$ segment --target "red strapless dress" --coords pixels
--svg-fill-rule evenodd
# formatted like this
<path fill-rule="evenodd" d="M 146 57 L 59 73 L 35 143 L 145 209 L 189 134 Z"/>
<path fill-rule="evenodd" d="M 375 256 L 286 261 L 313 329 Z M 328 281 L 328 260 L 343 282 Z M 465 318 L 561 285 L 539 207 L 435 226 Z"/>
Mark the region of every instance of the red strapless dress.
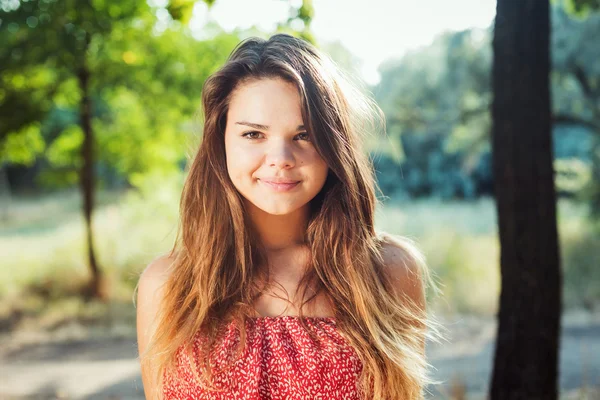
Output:
<path fill-rule="evenodd" d="M 304 317 L 306 324 L 313 327 L 320 340 L 320 345 L 314 342 L 303 328 L 298 316 L 281 316 L 277 317 L 258 317 L 247 320 L 247 330 L 246 345 L 240 357 L 229 370 L 215 374 L 213 380 L 216 387 L 225 390 L 221 392 L 205 390 L 195 382 L 195 378 L 190 367 L 190 361 L 181 350 L 177 353 L 177 375 L 164 376 L 163 394 L 165 399 L 247 400 L 272 399 L 331 399 L 358 400 L 358 393 L 356 387 L 357 379 L 362 367 L 355 351 L 338 331 L 334 317 Z M 230 360 L 239 340 L 239 332 L 232 323 L 225 328 L 224 340 L 219 340 L 219 346 L 211 357 L 211 366 L 220 367 L 219 360 Z M 194 339 L 194 357 L 198 363 L 198 351 L 202 338 L 198 334 Z"/>

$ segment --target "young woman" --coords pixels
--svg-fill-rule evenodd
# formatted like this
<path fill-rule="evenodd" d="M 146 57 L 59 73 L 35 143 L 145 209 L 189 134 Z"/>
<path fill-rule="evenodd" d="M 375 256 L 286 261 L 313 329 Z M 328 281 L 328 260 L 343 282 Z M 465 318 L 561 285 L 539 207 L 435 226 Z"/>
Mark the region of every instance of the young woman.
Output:
<path fill-rule="evenodd" d="M 144 389 L 148 399 L 422 399 L 424 386 L 429 382 L 424 347 L 431 322 L 425 312 L 425 287 L 432 282 L 421 254 L 410 241 L 374 230 L 374 215 L 377 199 L 372 164 L 360 145 L 363 135 L 382 114 L 377 106 L 350 83 L 327 57 L 306 41 L 280 33 L 267 40 L 250 38 L 239 44 L 223 67 L 206 80 L 202 95 L 204 122 L 202 143 L 191 164 L 182 195 L 180 231 L 172 252 L 153 261 L 140 275 L 137 298 L 137 331 Z"/>

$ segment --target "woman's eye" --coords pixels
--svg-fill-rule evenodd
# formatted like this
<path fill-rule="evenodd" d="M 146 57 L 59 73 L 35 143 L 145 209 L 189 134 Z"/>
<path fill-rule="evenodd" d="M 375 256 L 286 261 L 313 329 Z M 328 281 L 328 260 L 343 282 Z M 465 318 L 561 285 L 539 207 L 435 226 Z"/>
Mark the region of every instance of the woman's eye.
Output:
<path fill-rule="evenodd" d="M 252 131 L 250 132 L 245 133 L 241 136 L 250 139 L 257 139 L 258 137 L 254 135 L 260 135 L 260 132 Z"/>
<path fill-rule="evenodd" d="M 242 137 L 243 137 L 250 140 L 259 139 L 261 134 L 260 132 L 256 131 L 251 131 L 243 134 L 242 133 Z M 296 137 L 299 138 L 304 141 L 310 141 L 310 137 L 308 133 L 304 132 L 297 135 Z"/>
<path fill-rule="evenodd" d="M 300 134 L 297 136 L 302 137 L 302 140 L 310 141 L 310 137 L 308 133 L 305 132 Z"/>

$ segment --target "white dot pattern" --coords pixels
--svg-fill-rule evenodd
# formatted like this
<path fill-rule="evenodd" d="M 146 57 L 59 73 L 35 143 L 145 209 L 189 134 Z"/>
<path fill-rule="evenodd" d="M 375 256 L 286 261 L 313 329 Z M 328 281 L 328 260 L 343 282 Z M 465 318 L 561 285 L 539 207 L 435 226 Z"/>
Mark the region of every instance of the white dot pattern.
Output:
<path fill-rule="evenodd" d="M 164 376 L 163 394 L 165 399 L 199 399 L 214 400 L 237 399 L 241 400 L 318 399 L 359 400 L 356 385 L 362 366 L 355 351 L 346 339 L 338 332 L 335 317 L 304 317 L 306 324 L 312 327 L 321 343 L 314 342 L 303 328 L 298 316 L 281 316 L 279 317 L 259 317 L 248 319 L 246 323 L 247 336 L 245 349 L 229 370 L 215 372 L 212 383 L 223 392 L 206 389 L 200 386 L 191 370 L 189 358 L 185 356 L 181 347 L 176 356 L 177 367 L 175 375 Z M 210 365 L 218 369 L 230 361 L 239 342 L 239 332 L 232 321 L 225 329 L 225 335 L 216 349 L 211 352 Z M 196 334 L 193 345 L 193 354 L 198 367 L 199 353 L 204 338 Z"/>

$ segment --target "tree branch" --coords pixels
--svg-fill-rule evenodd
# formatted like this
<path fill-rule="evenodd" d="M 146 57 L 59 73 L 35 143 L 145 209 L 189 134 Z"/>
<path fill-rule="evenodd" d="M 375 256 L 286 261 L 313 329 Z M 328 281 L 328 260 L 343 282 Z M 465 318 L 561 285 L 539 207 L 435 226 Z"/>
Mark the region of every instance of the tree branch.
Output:
<path fill-rule="evenodd" d="M 585 126 L 585 127 L 590 129 L 596 133 L 600 133 L 600 124 L 594 121 L 587 120 L 574 115 L 562 114 L 553 114 L 552 119 L 553 124 L 565 123 L 566 124 L 573 124 Z"/>

